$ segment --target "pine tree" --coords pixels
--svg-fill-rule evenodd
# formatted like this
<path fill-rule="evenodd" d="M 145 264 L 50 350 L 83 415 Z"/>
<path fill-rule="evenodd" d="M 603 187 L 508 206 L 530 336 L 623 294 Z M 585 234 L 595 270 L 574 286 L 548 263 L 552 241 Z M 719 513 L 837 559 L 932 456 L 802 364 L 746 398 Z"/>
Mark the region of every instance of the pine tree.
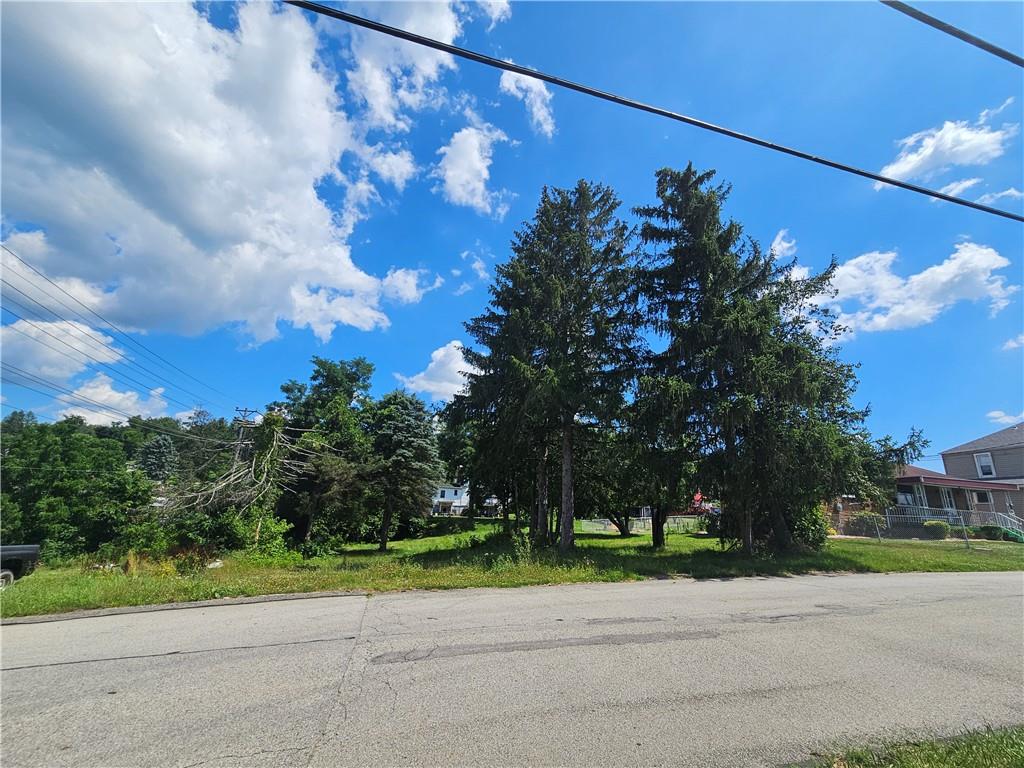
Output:
<path fill-rule="evenodd" d="M 165 482 L 175 474 L 177 463 L 177 452 L 170 436 L 162 434 L 158 434 L 140 447 L 137 457 L 137 463 L 149 479 L 158 482 Z"/>
<path fill-rule="evenodd" d="M 489 310 L 466 325 L 473 338 L 488 352 L 471 352 L 469 360 L 482 371 L 470 380 L 470 397 L 495 417 L 499 433 L 522 432 L 525 425 L 530 424 L 538 477 L 536 497 L 540 508 L 546 497 L 546 453 L 551 433 L 559 436 L 562 469 L 559 547 L 565 552 L 574 546 L 574 444 L 580 425 L 610 420 L 622 405 L 625 384 L 632 377 L 636 358 L 638 318 L 632 298 L 634 273 L 629 249 L 630 229 L 615 215 L 621 203 L 609 187 L 580 180 L 572 190 L 544 188 L 535 216 L 516 233 L 511 262 L 499 268 Z"/>
<path fill-rule="evenodd" d="M 366 429 L 371 441 L 373 454 L 371 474 L 373 486 L 382 506 L 382 518 L 378 533 L 379 549 L 385 552 L 393 524 L 407 525 L 414 519 L 423 517 L 429 511 L 433 494 L 438 484 L 443 481 L 444 467 L 438 456 L 436 435 L 431 415 L 420 399 L 403 391 L 396 391 L 386 395 L 367 409 Z"/>
<path fill-rule="evenodd" d="M 864 415 L 849 404 L 856 381 L 852 367 L 838 360 L 834 344 L 840 330 L 814 298 L 828 291 L 834 265 L 818 276 L 803 278 L 743 234 L 740 224 L 722 220 L 721 208 L 730 188 L 712 185 L 713 172 L 699 173 L 690 166 L 683 172 L 665 169 L 657 173 L 658 204 L 636 209 L 643 221 L 639 235 L 647 251 L 641 285 L 652 329 L 667 342 L 664 351 L 651 356 L 646 396 L 638 400 L 657 416 L 658 436 L 652 445 L 675 451 L 690 446 L 702 470 L 694 479 L 723 502 L 724 536 L 740 540 L 749 553 L 762 542 L 785 550 L 796 543 L 821 544 L 825 535 L 816 520 L 816 506 L 857 470 L 850 447 Z M 669 477 L 668 486 L 680 479 Z"/>

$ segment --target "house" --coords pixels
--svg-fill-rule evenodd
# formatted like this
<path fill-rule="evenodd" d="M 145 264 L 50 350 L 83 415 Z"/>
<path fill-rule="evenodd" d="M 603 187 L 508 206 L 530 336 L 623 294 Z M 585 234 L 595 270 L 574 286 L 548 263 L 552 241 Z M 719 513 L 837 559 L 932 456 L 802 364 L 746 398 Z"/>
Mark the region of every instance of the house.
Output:
<path fill-rule="evenodd" d="M 994 493 L 987 493 L 988 489 L 980 488 L 974 499 L 976 503 L 992 505 L 992 511 L 1002 513 L 1014 513 L 1019 517 L 1024 515 L 1024 422 L 1023 422 L 941 452 L 946 475 L 952 477 L 994 483 L 999 486 Z"/>
<path fill-rule="evenodd" d="M 464 514 L 469 505 L 469 485 L 442 484 L 438 486 L 433 498 L 432 514 L 446 516 L 456 516 Z"/>
<path fill-rule="evenodd" d="M 1000 517 L 1008 517 L 1007 500 L 1012 494 L 1019 493 L 1019 487 L 1014 484 L 955 477 L 912 465 L 903 468 L 896 482 L 896 506 L 887 514 L 892 517 L 913 518 L 919 522 L 929 519 L 945 519 L 958 522 L 961 517 L 966 525 L 996 524 L 1010 528 L 1014 520 L 999 520 Z"/>

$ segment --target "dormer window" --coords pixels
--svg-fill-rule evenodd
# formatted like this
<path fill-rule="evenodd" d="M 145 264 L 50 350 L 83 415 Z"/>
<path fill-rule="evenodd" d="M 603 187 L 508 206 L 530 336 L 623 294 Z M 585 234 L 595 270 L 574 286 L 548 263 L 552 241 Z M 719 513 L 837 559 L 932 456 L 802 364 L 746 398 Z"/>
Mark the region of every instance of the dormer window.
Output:
<path fill-rule="evenodd" d="M 982 478 L 995 476 L 995 469 L 991 454 L 987 452 L 974 454 L 974 458 L 978 475 Z"/>

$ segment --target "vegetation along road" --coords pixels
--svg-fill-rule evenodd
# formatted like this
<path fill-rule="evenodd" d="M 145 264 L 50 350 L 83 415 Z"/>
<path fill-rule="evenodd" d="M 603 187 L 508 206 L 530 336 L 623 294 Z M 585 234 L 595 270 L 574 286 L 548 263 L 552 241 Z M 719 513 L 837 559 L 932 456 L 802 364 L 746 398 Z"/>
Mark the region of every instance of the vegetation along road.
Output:
<path fill-rule="evenodd" d="M 5 591 L 0 609 L 4 618 L 87 609 L 271 594 L 343 590 L 387 591 L 420 588 L 503 587 L 690 576 L 700 578 L 838 572 L 1024 571 L 1024 547 L 1016 543 L 974 540 L 968 550 L 962 541 L 883 541 L 841 538 L 830 539 L 822 550 L 749 556 L 740 551 L 723 551 L 717 538 L 699 534 L 669 534 L 663 549 L 653 551 L 649 534 L 624 537 L 613 534 L 583 533 L 583 523 L 578 524 L 577 551 L 566 556 L 547 549 L 532 549 L 501 533 L 497 520 L 431 519 L 427 537 L 394 541 L 384 554 L 372 544 L 349 544 L 341 554 L 304 558 L 294 551 L 271 556 L 240 552 L 223 556 L 223 567 L 208 570 L 202 561 L 130 559 L 105 569 L 96 558 L 85 558 L 67 566 L 42 568 Z"/>
<path fill-rule="evenodd" d="M 1018 656 L 1024 598 L 1020 573 L 827 575 L 712 581 L 678 580 L 332 597 L 107 616 L 4 627 L 2 730 L 5 766 L 552 765 L 778 765 L 865 744 L 952 735 L 967 729 L 1024 723 L 1024 684 Z"/>

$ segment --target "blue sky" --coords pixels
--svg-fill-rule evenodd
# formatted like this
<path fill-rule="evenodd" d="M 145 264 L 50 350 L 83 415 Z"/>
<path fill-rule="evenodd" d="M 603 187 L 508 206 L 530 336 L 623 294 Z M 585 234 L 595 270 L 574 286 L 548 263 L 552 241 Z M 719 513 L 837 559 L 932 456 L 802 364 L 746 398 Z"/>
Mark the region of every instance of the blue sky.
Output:
<path fill-rule="evenodd" d="M 583 177 L 610 184 L 628 208 L 652 201 L 654 170 L 693 162 L 734 185 L 728 209 L 750 235 L 813 270 L 840 262 L 838 309 L 854 328 L 841 355 L 861 364 L 858 403 L 872 405 L 871 430 L 900 436 L 921 426 L 935 452 L 1001 427 L 1024 411 L 1022 295 L 1024 226 L 872 183 L 655 117 L 524 81 L 279 6 L 3 5 L 3 237 L 8 245 L 85 303 L 137 334 L 147 346 L 231 397 L 218 396 L 177 375 L 167 380 L 211 397 L 205 407 L 228 415 L 228 405 L 264 406 L 284 379 L 307 377 L 310 357 L 367 357 L 376 365 L 375 393 L 404 384 L 431 400 L 456 385 L 464 321 L 484 308 L 488 281 L 515 228 L 532 214 L 542 185 L 566 186 Z M 963 196 L 1022 212 L 1022 70 L 875 3 L 496 3 L 485 5 L 350 4 L 357 13 L 803 149 L 937 188 L 958 184 Z M 60 355 L 9 329 L 15 318 L 4 313 L 4 362 L 124 411 L 174 415 L 197 398 L 127 365 L 134 348 L 115 338 L 104 362 L 163 391 L 141 391 L 103 369 Z M 1016 3 L 937 4 L 929 12 L 1007 48 L 1019 49 L 1024 7 Z M 45 326 L 75 346 L 103 350 L 103 329 L 67 326 L 32 303 L 54 324 Z M 5 384 L 4 402 L 54 416 L 74 407 Z M 6 279 L 63 316 L 69 315 L 20 278 L 18 264 L 4 256 Z M 4 301 L 25 299 L 5 288 Z"/>

